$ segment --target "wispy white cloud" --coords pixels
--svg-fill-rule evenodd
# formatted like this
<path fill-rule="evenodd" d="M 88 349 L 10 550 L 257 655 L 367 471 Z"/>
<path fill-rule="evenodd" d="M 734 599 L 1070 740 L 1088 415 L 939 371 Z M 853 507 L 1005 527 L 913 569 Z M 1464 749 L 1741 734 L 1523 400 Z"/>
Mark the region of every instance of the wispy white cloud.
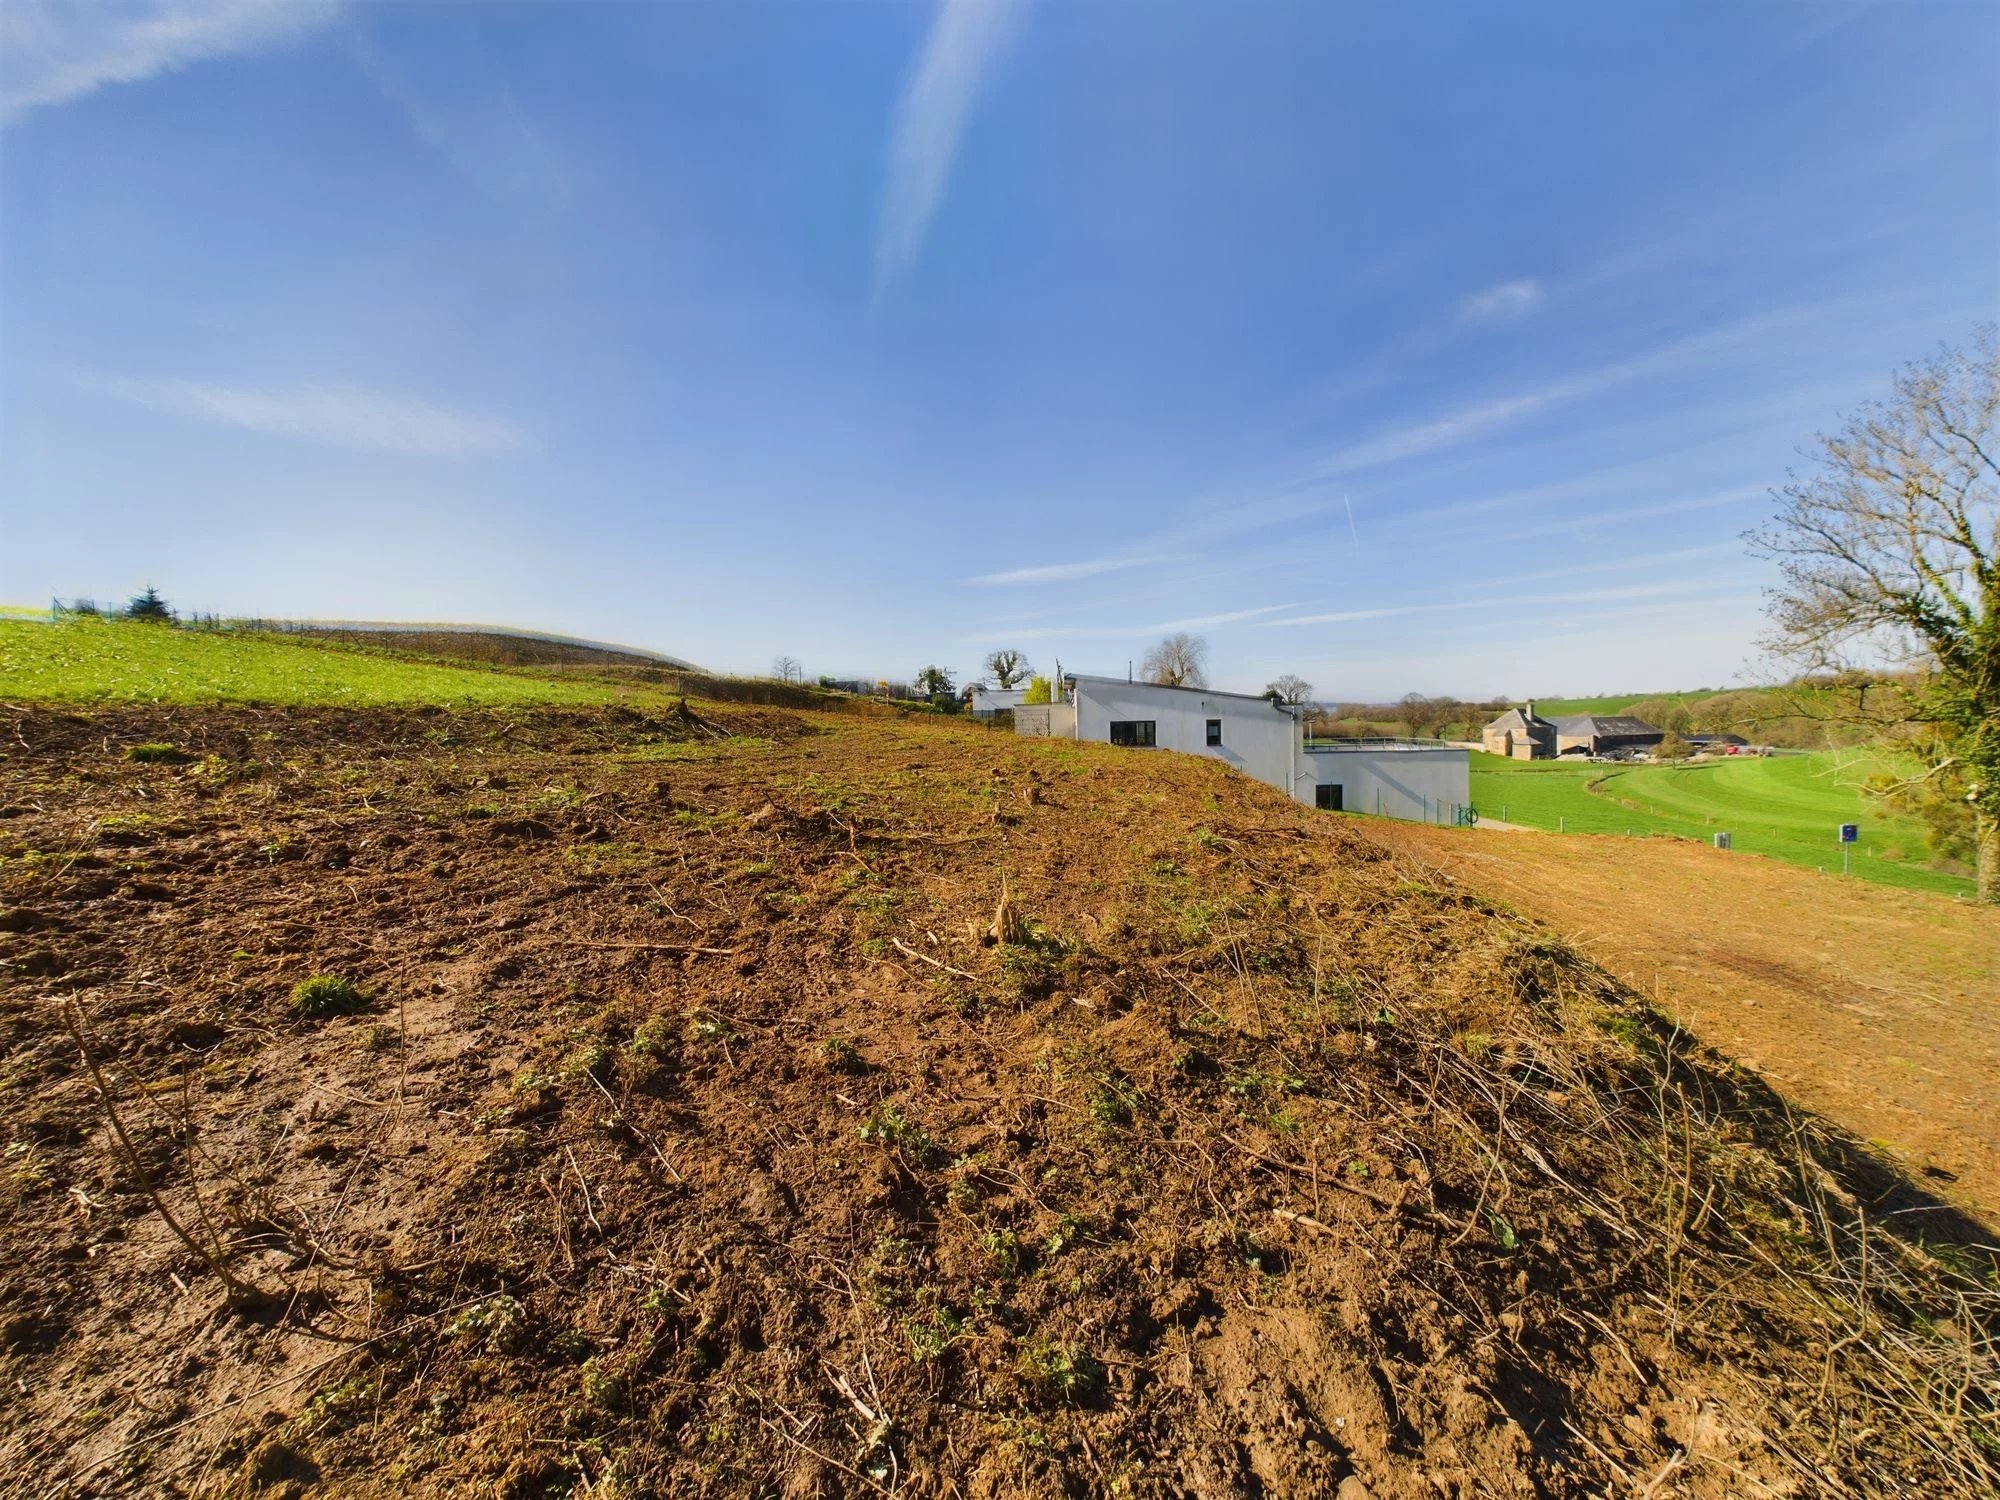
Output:
<path fill-rule="evenodd" d="M 1682 580 L 1536 595 L 1533 600 L 1539 611 L 1551 606 L 1629 602 L 1634 600 L 1714 597 L 1722 583 L 1712 577 L 1691 581 Z M 1381 618 L 1448 613 L 1487 609 L 1518 603 L 1518 594 L 1499 598 L 1459 599 L 1443 600 L 1414 605 L 1324 612 L 1258 622 L 1260 627 L 1271 628 L 1353 622 Z M 1739 588 L 1730 597 L 1740 596 Z"/>
<path fill-rule="evenodd" d="M 964 581 L 977 585 L 1010 585 L 1058 582 L 1090 577 L 1112 572 L 1164 564 L 1181 560 L 1180 555 L 1150 555 L 1131 557 L 1110 557 L 1019 568 L 975 576 Z"/>
<path fill-rule="evenodd" d="M 477 96 L 465 85 L 418 87 L 402 69 L 380 53 L 358 26 L 347 29 L 346 49 L 355 66 L 403 120 L 412 134 L 455 171 L 496 197 L 525 196 L 561 200 L 569 196 L 569 172 L 540 132 L 517 105 L 510 89 L 503 85 Z"/>
<path fill-rule="evenodd" d="M 1195 630 L 1244 623 L 1255 629 L 1348 624 L 1385 619 L 1445 615 L 1509 607 L 1519 603 L 1519 593 L 1495 597 L 1441 599 L 1415 604 L 1329 610 L 1274 619 L 1259 618 L 1296 607 L 1292 605 L 1267 606 L 1178 620 L 1039 625 L 1005 631 L 1008 640 L 1137 640 L 1176 630 Z M 1631 604 L 1642 601 L 1688 601 L 1744 597 L 1744 580 L 1705 575 L 1697 578 L 1621 585 L 1535 595 L 1537 607 Z"/>
<path fill-rule="evenodd" d="M 290 439 L 415 456 L 442 457 L 504 453 L 526 447 L 526 436 L 505 422 L 456 412 L 405 396 L 342 386 L 310 386 L 279 389 L 233 387 L 179 380 L 153 382 L 110 379 L 85 382 L 92 387 L 154 409 Z"/>
<path fill-rule="evenodd" d="M 1570 515 L 1485 535 L 1484 544 L 1542 536 L 1578 533 L 1599 533 L 1639 521 L 1742 504 L 1747 501 L 1768 497 L 1768 487 L 1752 484 L 1710 493 L 1620 507 L 1578 510 Z"/>
<path fill-rule="evenodd" d="M 943 0 L 923 52 L 896 112 L 876 246 L 875 276 L 878 289 L 902 274 L 916 259 L 931 220 L 943 196 L 976 94 L 990 61 L 1010 29 L 1013 7 L 1009 0 Z"/>
<path fill-rule="evenodd" d="M 1336 452 L 1318 466 L 1318 475 L 1323 478 L 1379 466 L 1449 448 L 1512 423 L 1584 388 L 1581 382 L 1571 381 L 1469 406 L 1440 419 L 1395 430 Z"/>
<path fill-rule="evenodd" d="M 1441 417 L 1388 431 L 1330 454 L 1316 465 L 1316 477 L 1325 478 L 1439 452 L 1511 426 L 1554 405 L 1595 395 L 1631 381 L 1693 366 L 1749 339 L 1763 338 L 1775 329 L 1821 316 L 1825 308 L 1803 307 L 1747 319 L 1674 341 L 1633 358 L 1612 362 L 1502 397 L 1477 402 Z"/>
<path fill-rule="evenodd" d="M 1524 278 L 1503 282 L 1487 288 L 1464 299 L 1459 306 L 1460 321 L 1476 323 L 1495 323 L 1511 321 L 1524 317 L 1536 309 L 1545 298 L 1544 289 L 1536 279 Z"/>
<path fill-rule="evenodd" d="M 1528 572 L 1507 572 L 1506 581 L 1514 585 L 1563 577 L 1592 576 L 1641 568 L 1653 568 L 1727 555 L 1744 556 L 1744 546 L 1738 541 L 1725 541 L 1701 546 L 1643 553 L 1638 555 L 1580 563 L 1562 567 Z"/>
<path fill-rule="evenodd" d="M 1155 631 L 1196 630 L 1241 622 L 1298 607 L 1288 603 L 1184 618 L 1141 628 L 1149 633 Z"/>
<path fill-rule="evenodd" d="M 103 3 L 71 3 L 67 0 L 11 0 L 0 9 L 0 122 L 12 121 L 34 110 L 81 98 L 109 85 L 138 82 L 207 60 L 287 44 L 324 25 L 336 12 L 334 0 L 107 0 Z"/>
<path fill-rule="evenodd" d="M 1261 616 L 1296 607 L 1290 603 L 1164 621 L 1060 625 L 1039 625 L 1012 629 L 1004 632 L 1010 640 L 1073 639 L 1133 639 L 1177 631 L 1194 631 L 1253 620 Z"/>

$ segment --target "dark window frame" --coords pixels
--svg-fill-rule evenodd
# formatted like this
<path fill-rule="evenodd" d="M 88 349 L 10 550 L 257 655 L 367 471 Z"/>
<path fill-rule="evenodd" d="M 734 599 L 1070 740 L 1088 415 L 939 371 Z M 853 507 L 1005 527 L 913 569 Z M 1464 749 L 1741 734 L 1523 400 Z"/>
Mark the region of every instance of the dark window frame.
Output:
<path fill-rule="evenodd" d="M 1157 744 L 1157 720 L 1133 720 L 1129 721 L 1109 721 L 1108 731 L 1110 743 L 1116 746 L 1131 748 L 1155 748 Z"/>
<path fill-rule="evenodd" d="M 1223 721 L 1219 718 L 1211 718 L 1206 720 L 1206 746 L 1211 747 L 1223 747 Z"/>
<path fill-rule="evenodd" d="M 1320 810 L 1344 811 L 1344 785 L 1340 783 L 1318 783 L 1315 787 L 1315 807 Z"/>

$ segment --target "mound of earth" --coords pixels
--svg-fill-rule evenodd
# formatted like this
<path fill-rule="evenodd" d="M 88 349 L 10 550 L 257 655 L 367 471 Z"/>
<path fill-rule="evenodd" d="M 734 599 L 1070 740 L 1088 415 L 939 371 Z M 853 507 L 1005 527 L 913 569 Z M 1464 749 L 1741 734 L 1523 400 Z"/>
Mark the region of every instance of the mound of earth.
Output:
<path fill-rule="evenodd" d="M 10 1397 L 0 1413 L 0 1468 L 48 1494 L 1002 1496 L 1973 1495 L 1996 1486 L 1993 1274 L 1947 1211 L 1683 1036 L 1543 929 L 1214 763 L 909 723 L 704 707 L 667 714 L 21 714 L 0 771 L 0 1041 L 8 1137 L 0 1295 Z M 1884 1231 L 1923 1223 L 1931 1250 Z"/>
<path fill-rule="evenodd" d="M 657 667 L 694 672 L 693 664 L 661 653 L 575 639 L 501 630 L 387 624 L 368 626 L 307 625 L 287 627 L 296 633 L 340 641 L 368 648 L 387 648 L 443 657 L 514 666 L 602 668 L 621 665 Z"/>

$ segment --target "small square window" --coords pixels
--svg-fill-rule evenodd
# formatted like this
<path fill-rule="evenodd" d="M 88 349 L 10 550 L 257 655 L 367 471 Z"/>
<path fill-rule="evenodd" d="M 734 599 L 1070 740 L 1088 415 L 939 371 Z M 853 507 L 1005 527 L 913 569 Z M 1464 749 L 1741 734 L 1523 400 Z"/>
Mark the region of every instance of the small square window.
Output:
<path fill-rule="evenodd" d="M 1210 747 L 1219 747 L 1223 744 L 1222 727 L 1222 719 L 1207 719 L 1206 724 L 1206 744 Z"/>

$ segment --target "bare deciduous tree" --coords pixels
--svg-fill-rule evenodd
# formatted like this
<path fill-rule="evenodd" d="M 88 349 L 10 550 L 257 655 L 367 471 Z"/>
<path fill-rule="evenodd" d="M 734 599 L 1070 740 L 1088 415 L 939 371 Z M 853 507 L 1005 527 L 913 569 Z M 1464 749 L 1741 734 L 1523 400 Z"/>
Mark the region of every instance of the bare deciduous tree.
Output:
<path fill-rule="evenodd" d="M 791 682 L 802 680 L 802 668 L 798 660 L 788 655 L 781 654 L 772 660 L 771 675 L 782 681 Z"/>
<path fill-rule="evenodd" d="M 983 666 L 992 674 L 1000 690 L 1008 690 L 1031 675 L 1032 667 L 1023 653 L 1013 648 L 994 650 L 985 658 Z"/>
<path fill-rule="evenodd" d="M 1909 689 L 1886 695 L 1901 726 L 1926 732 L 1909 737 L 1926 759 L 1925 770 L 1910 780 L 1945 789 L 1972 809 L 1979 899 L 2000 903 L 2000 337 L 1987 325 L 1966 349 L 1945 349 L 1898 372 L 1890 399 L 1858 410 L 1837 435 L 1820 437 L 1812 453 L 1817 471 L 1777 490 L 1778 515 L 1747 538 L 1755 551 L 1776 561 L 1782 583 L 1770 593 L 1768 647 L 1816 673 L 1890 664 L 1908 675 Z"/>
<path fill-rule="evenodd" d="M 1280 703 L 1291 706 L 1298 706 L 1311 697 L 1312 685 L 1295 674 L 1283 674 L 1267 684 L 1265 692 Z"/>
<path fill-rule="evenodd" d="M 1449 719 L 1456 705 L 1454 700 L 1447 698 L 1434 698 L 1412 692 L 1400 700 L 1396 708 L 1396 720 L 1411 738 L 1433 738 Z"/>
<path fill-rule="evenodd" d="M 1146 681 L 1167 686 L 1197 687 L 1206 685 L 1205 662 L 1208 647 L 1205 639 L 1181 631 L 1164 638 L 1148 652 L 1141 665 L 1141 672 Z"/>

